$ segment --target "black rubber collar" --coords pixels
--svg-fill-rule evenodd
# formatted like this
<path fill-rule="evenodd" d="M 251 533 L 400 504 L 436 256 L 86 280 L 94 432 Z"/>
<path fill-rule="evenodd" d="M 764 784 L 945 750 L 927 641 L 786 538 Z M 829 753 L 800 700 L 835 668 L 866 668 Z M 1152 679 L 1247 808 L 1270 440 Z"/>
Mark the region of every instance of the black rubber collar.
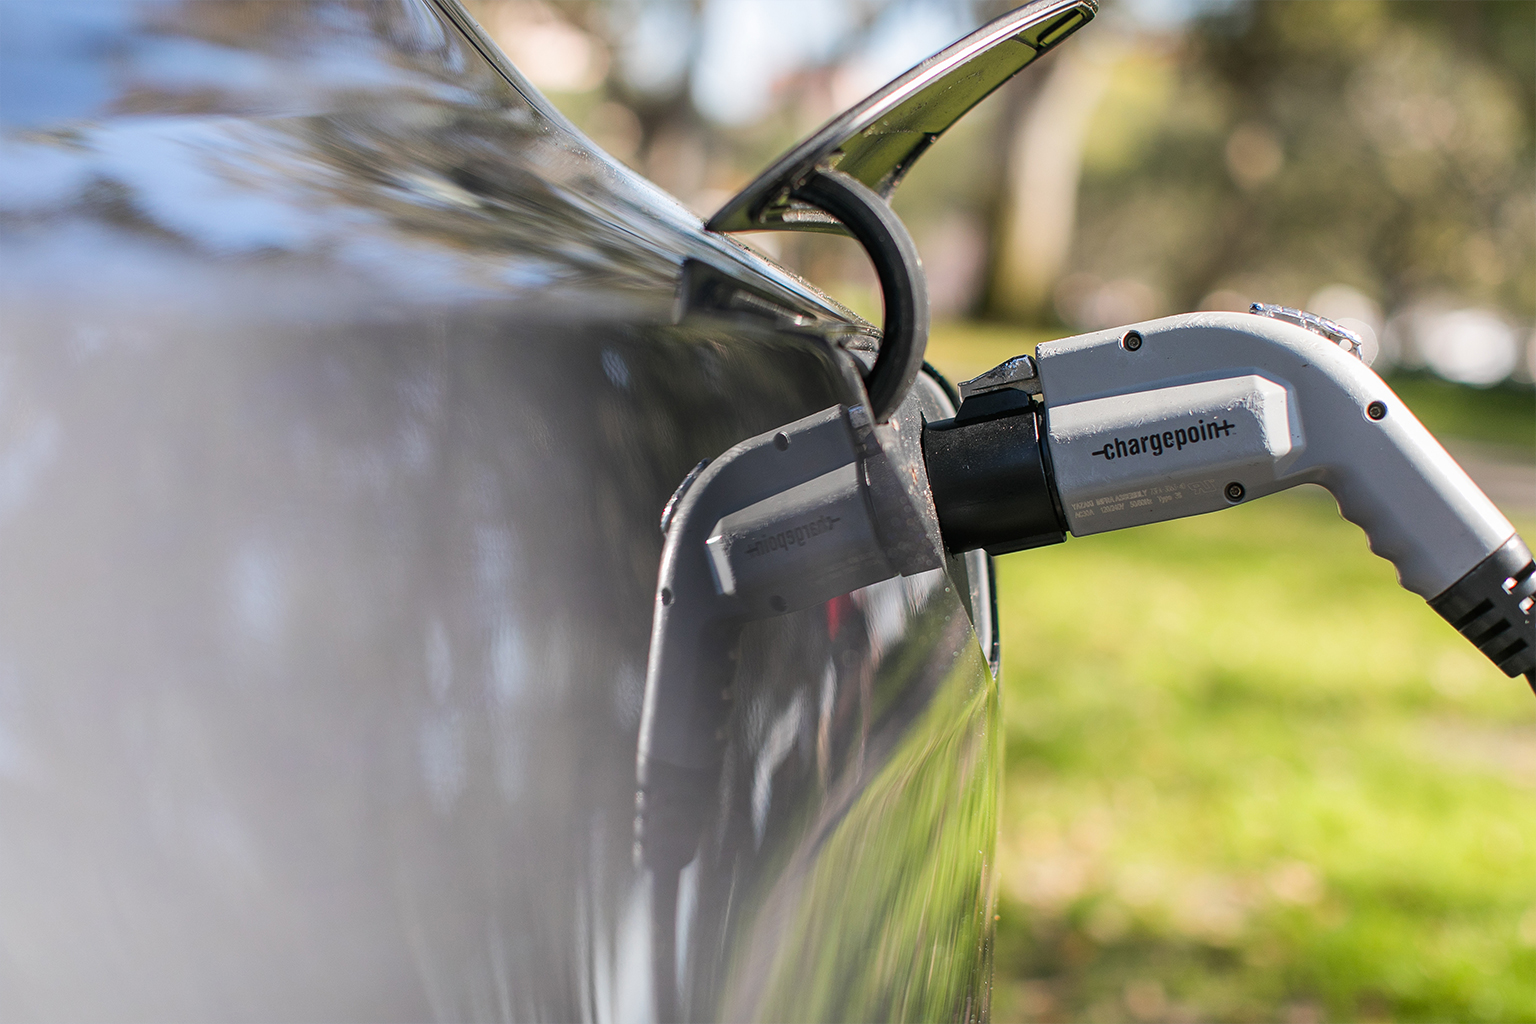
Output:
<path fill-rule="evenodd" d="M 875 422 L 885 422 L 901 404 L 922 366 L 929 329 L 929 308 L 923 269 L 914 242 L 897 215 L 879 195 L 851 176 L 832 169 L 819 170 L 791 193 L 795 198 L 815 206 L 840 221 L 867 252 L 880 282 L 884 308 L 882 341 L 875 363 L 864 378 L 871 416 Z"/>

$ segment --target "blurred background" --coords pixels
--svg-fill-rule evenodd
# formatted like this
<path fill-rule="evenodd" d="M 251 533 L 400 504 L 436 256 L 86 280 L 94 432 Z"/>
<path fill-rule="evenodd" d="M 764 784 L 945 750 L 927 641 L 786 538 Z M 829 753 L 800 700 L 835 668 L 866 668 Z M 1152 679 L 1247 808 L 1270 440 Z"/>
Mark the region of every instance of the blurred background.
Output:
<path fill-rule="evenodd" d="M 1536 702 L 1522 683 L 1505 679 L 1394 579 L 1323 492 L 1304 490 L 1226 513 L 1086 540 L 1000 559 L 1008 754 L 994 1010 L 997 1019 L 1118 1021 L 1536 1020 Z M 1536 2 L 1107 0 L 1099 20 L 964 119 L 915 169 L 895 198 L 925 257 L 936 321 L 929 359 L 954 379 L 969 377 L 1045 339 L 1178 312 L 1280 302 L 1333 317 L 1361 334 L 1374 364 L 1530 538 L 1536 528 Z M 925 56 L 1011 6 L 976 0 L 480 0 L 467 5 L 522 70 L 597 143 L 707 217 L 787 146 Z M 760 234 L 748 240 L 863 315 L 878 321 L 878 292 L 853 242 L 819 235 Z"/>

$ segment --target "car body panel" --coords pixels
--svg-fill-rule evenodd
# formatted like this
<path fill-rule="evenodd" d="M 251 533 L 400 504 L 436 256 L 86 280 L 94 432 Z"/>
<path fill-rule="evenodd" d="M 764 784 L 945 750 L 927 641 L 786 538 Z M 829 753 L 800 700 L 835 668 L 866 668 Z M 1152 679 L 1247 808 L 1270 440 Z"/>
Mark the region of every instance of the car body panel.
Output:
<path fill-rule="evenodd" d="M 407 0 L 374 3 L 0 4 L 0 178 L 0 894 L 0 1018 L 645 1020 L 651 1011 L 648 882 L 632 857 L 635 745 L 664 503 L 692 465 L 747 437 L 850 397 L 873 331 L 785 271 L 727 240 L 593 147 L 469 37 L 460 12 Z M 997 690 L 969 611 L 980 606 L 984 646 L 993 644 L 986 559 L 974 556 L 747 629 L 717 817 L 679 900 L 679 966 L 688 1014 L 746 1019 L 977 1017 L 986 1011 L 998 765 Z M 951 409 L 939 387 L 926 381 L 898 417 L 910 429 Z"/>

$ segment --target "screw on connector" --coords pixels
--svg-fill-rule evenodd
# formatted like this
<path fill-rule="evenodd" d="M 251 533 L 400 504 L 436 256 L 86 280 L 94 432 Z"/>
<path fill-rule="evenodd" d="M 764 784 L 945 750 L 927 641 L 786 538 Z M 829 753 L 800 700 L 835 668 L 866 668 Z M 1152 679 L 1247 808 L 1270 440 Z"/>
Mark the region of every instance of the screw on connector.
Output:
<path fill-rule="evenodd" d="M 1143 343 L 1143 339 L 1140 333 L 1134 330 L 1129 330 L 1121 337 L 1121 344 L 1124 349 L 1131 352 L 1135 352 L 1141 348 Z"/>
<path fill-rule="evenodd" d="M 1379 421 L 1387 415 L 1387 409 L 1386 404 L 1378 400 L 1369 403 L 1366 409 L 1367 416 L 1371 419 Z"/>
<path fill-rule="evenodd" d="M 1224 495 L 1231 503 L 1236 503 L 1242 500 L 1245 495 L 1245 489 L 1241 483 L 1233 481 L 1227 484 L 1224 489 Z"/>
<path fill-rule="evenodd" d="M 774 435 L 773 440 L 774 447 L 780 451 L 786 451 L 790 445 L 790 438 L 783 432 L 779 432 Z"/>

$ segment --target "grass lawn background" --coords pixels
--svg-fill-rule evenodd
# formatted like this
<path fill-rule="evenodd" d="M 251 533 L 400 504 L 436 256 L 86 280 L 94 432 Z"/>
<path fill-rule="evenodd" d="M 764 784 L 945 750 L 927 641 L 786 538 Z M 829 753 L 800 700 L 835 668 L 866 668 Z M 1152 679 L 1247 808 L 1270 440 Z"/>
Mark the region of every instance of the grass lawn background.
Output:
<path fill-rule="evenodd" d="M 1304 488 L 1225 512 L 1088 538 L 998 559 L 1007 754 L 994 1012 L 996 1020 L 1536 1021 L 1536 699 L 1522 680 L 1507 680 L 1414 595 L 1398 588 L 1391 565 L 1370 554 L 1360 529 L 1342 520 L 1326 492 Z M 1536 399 L 1528 388 L 1473 391 L 1418 376 L 1391 383 L 1435 433 L 1500 444 L 1515 458 L 1536 456 Z M 928 358 L 953 379 L 968 377 L 1042 340 L 1007 328 L 939 327 Z M 1536 537 L 1536 523 L 1525 517 L 1516 526 Z"/>

